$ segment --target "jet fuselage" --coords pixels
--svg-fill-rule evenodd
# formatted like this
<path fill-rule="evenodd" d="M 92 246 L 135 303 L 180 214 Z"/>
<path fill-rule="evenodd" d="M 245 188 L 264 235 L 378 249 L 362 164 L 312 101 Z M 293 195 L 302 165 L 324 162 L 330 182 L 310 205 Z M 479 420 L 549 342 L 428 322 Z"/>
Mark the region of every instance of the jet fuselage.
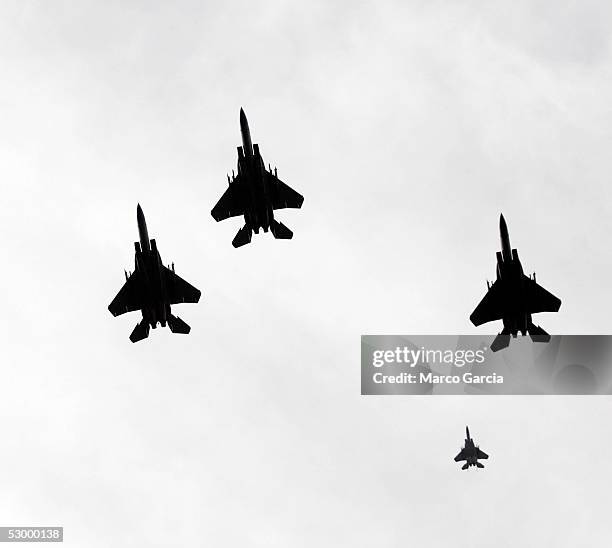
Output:
<path fill-rule="evenodd" d="M 526 278 L 516 249 L 511 248 L 508 229 L 504 217 L 500 214 L 500 233 L 501 251 L 496 253 L 497 259 L 497 280 L 505 286 L 504 298 L 504 313 L 502 319 L 504 327 L 503 332 L 516 338 L 519 332 L 525 337 L 533 324 L 527 296 Z"/>
<path fill-rule="evenodd" d="M 138 205 L 137 216 L 140 242 L 135 242 L 135 270 L 142 278 L 144 294 L 142 312 L 143 320 L 155 329 L 159 322 L 164 328 L 170 311 L 164 279 L 162 274 L 163 264 L 156 243 L 155 239 L 149 240 L 146 222 L 140 205 Z"/>
<path fill-rule="evenodd" d="M 270 190 L 266 183 L 265 166 L 257 144 L 253 145 L 247 120 L 242 108 L 240 114 L 240 122 L 242 138 L 242 147 L 238 147 L 238 173 L 243 180 L 248 191 L 249 206 L 245 210 L 244 217 L 246 226 L 257 234 L 261 227 L 265 233 L 269 230 L 274 218 L 273 209 L 270 197 Z"/>
<path fill-rule="evenodd" d="M 506 295 L 503 319 L 504 330 L 509 332 L 515 338 L 519 332 L 526 336 L 528 327 L 532 322 L 531 314 L 528 312 L 527 303 L 525 297 L 525 278 L 522 266 L 516 249 L 512 249 L 511 254 L 503 251 L 497 253 L 497 280 L 505 285 L 506 291 Z M 502 242 L 502 251 L 504 248 L 504 242 Z M 509 242 L 507 244 L 509 250 Z"/>

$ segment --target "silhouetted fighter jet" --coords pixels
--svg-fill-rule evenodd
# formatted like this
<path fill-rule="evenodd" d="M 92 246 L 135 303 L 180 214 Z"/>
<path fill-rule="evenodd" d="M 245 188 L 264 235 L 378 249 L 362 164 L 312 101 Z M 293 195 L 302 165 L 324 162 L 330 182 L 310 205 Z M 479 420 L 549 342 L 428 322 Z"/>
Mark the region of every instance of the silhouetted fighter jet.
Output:
<path fill-rule="evenodd" d="M 501 252 L 497 252 L 497 280 L 491 285 L 487 282 L 488 291 L 469 318 L 475 326 L 489 322 L 502 319 L 504 327 L 501 333 L 496 337 L 491 346 L 492 352 L 508 347 L 510 340 L 510 336 L 516 337 L 519 331 L 524 335 L 529 334 L 534 342 L 548 342 L 551 338 L 542 328 L 533 324 L 531 315 L 540 312 L 557 312 L 561 304 L 560 300 L 536 283 L 536 276 L 529 277 L 524 274 L 516 249 L 511 249 L 507 226 L 503 215 L 500 215 L 500 222 Z"/>
<path fill-rule="evenodd" d="M 156 328 L 158 321 L 163 328 L 167 323 L 172 333 L 190 333 L 190 326 L 178 317 L 171 314 L 171 305 L 179 303 L 197 303 L 201 295 L 200 291 L 175 274 L 173 263 L 170 269 L 163 265 L 154 239 L 149 240 L 145 217 L 139 204 L 136 209 L 140 242 L 135 242 L 135 270 L 132 274 L 125 273 L 126 282 L 107 309 L 115 316 L 141 309 L 143 319 L 134 329 L 129 339 L 134 343 L 148 337 L 150 328 Z"/>
<path fill-rule="evenodd" d="M 484 465 L 478 462 L 478 459 L 488 459 L 488 455 L 481 450 L 475 445 L 473 440 L 470 436 L 468 427 L 466 425 L 466 435 L 465 444 L 457 456 L 454 458 L 455 462 L 466 461 L 466 463 L 462 466 L 462 470 L 466 470 L 471 466 L 475 466 L 478 468 L 484 468 Z"/>
<path fill-rule="evenodd" d="M 230 217 L 244 215 L 245 225 L 238 231 L 232 243 L 236 248 L 251 242 L 252 232 L 259 233 L 259 227 L 266 233 L 269 229 L 276 239 L 291 239 L 294 233 L 284 225 L 274 219 L 274 210 L 285 208 L 301 208 L 304 197 L 277 178 L 277 169 L 266 169 L 257 144 L 252 144 L 248 123 L 242 107 L 239 113 L 243 147 L 238 147 L 238 173 L 228 178 L 229 186 L 211 212 L 214 219 L 220 221 Z"/>

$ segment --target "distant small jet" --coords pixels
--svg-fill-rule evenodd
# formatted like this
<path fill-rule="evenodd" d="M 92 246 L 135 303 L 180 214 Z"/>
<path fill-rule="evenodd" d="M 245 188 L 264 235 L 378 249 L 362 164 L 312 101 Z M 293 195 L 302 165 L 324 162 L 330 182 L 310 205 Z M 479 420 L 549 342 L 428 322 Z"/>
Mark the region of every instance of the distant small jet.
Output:
<path fill-rule="evenodd" d="M 462 470 L 465 470 L 472 466 L 476 466 L 478 468 L 484 468 L 484 465 L 478 462 L 479 459 L 488 459 L 488 455 L 481 450 L 475 445 L 473 440 L 470 436 L 468 427 L 466 425 L 466 438 L 464 447 L 454 459 L 455 462 L 466 461 L 466 463 L 462 466 Z"/>
<path fill-rule="evenodd" d="M 244 215 L 245 225 L 237 233 L 231 244 L 236 248 L 251 242 L 253 231 L 258 235 L 260 227 L 265 232 L 271 231 L 275 239 L 291 239 L 294 233 L 283 224 L 274 219 L 274 210 L 285 208 L 301 208 L 304 197 L 277 178 L 277 168 L 266 170 L 265 165 L 260 153 L 258 144 L 252 144 L 248 123 L 242 107 L 239 113 L 243 147 L 238 147 L 238 173 L 227 178 L 229 186 L 210 213 L 217 222 L 235 216 Z"/>
<path fill-rule="evenodd" d="M 470 317 L 471 322 L 476 326 L 492 321 L 503 320 L 503 330 L 495 339 L 491 345 L 492 352 L 508 347 L 511 336 L 516 338 L 519 331 L 524 335 L 529 334 L 534 342 L 548 342 L 551 338 L 543 329 L 532 322 L 532 314 L 542 312 L 558 312 L 562 302 L 555 296 L 536 283 L 536 276 L 529 277 L 524 274 L 516 249 L 511 249 L 508 230 L 504 217 L 500 214 L 500 224 L 501 252 L 497 252 L 497 280 L 491 285 L 487 282 L 487 292 Z"/>
<path fill-rule="evenodd" d="M 135 242 L 135 270 L 132 274 L 125 273 L 126 282 L 107 309 L 115 316 L 141 309 L 143 318 L 130 335 L 130 340 L 134 343 L 148 337 L 150 327 L 156 329 L 158 321 L 163 328 L 167 324 L 172 332 L 186 334 L 190 332 L 190 326 L 178 317 L 171 314 L 171 305 L 179 303 L 197 303 L 201 295 L 200 291 L 175 274 L 173 263 L 170 269 L 163 265 L 154 239 L 149 240 L 145 218 L 139 203 L 137 209 L 137 218 L 140 242 Z"/>

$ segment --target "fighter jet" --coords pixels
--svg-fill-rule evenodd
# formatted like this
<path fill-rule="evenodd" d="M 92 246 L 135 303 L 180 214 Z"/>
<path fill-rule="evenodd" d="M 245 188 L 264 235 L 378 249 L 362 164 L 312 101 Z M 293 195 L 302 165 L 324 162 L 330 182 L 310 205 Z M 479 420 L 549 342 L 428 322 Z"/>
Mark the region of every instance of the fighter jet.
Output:
<path fill-rule="evenodd" d="M 466 461 L 466 463 L 462 466 L 462 470 L 465 470 L 472 466 L 476 466 L 478 468 L 484 468 L 484 465 L 478 462 L 478 459 L 488 459 L 488 455 L 481 450 L 474 443 L 473 439 L 471 439 L 468 427 L 466 425 L 466 437 L 464 446 L 456 457 L 454 458 L 455 462 Z"/>
<path fill-rule="evenodd" d="M 536 273 L 529 277 L 524 274 L 516 249 L 511 249 L 508 231 L 504 216 L 500 215 L 501 252 L 497 252 L 497 279 L 492 285 L 487 281 L 487 293 L 471 315 L 470 319 L 475 326 L 497 320 L 503 320 L 503 329 L 494 340 L 491 346 L 493 352 L 507 347 L 510 342 L 510 335 L 515 338 L 520 330 L 523 336 L 528 333 L 533 341 L 542 342 L 548 342 L 551 338 L 543 329 L 532 322 L 532 314 L 542 312 L 557 312 L 562 302 L 556 297 L 536 283 Z"/>
<path fill-rule="evenodd" d="M 157 328 L 158 321 L 163 328 L 167 323 L 172 332 L 186 334 L 190 332 L 190 326 L 181 319 L 171 314 L 171 305 L 179 303 L 197 303 L 201 295 L 200 291 L 174 273 L 174 262 L 170 268 L 164 266 L 157 248 L 155 239 L 149 239 L 145 218 L 139 203 L 137 209 L 137 218 L 140 242 L 135 242 L 135 269 L 133 273 L 125 272 L 126 282 L 107 309 L 115 316 L 138 310 L 142 311 L 142 321 L 137 324 L 130 336 L 130 340 L 134 343 L 148 337 L 150 328 Z"/>
<path fill-rule="evenodd" d="M 274 210 L 285 208 L 301 208 L 304 197 L 277 178 L 277 169 L 266 169 L 257 144 L 252 144 L 250 132 L 246 116 L 241 107 L 240 114 L 240 122 L 242 137 L 242 147 L 238 147 L 237 175 L 232 170 L 232 177 L 227 176 L 229 186 L 211 212 L 214 219 L 220 221 L 230 217 L 244 215 L 245 225 L 238 232 L 231 244 L 236 248 L 250 243 L 253 231 L 258 235 L 260 227 L 265 232 L 271 231 L 275 239 L 291 239 L 294 233 L 283 224 L 274 219 Z"/>

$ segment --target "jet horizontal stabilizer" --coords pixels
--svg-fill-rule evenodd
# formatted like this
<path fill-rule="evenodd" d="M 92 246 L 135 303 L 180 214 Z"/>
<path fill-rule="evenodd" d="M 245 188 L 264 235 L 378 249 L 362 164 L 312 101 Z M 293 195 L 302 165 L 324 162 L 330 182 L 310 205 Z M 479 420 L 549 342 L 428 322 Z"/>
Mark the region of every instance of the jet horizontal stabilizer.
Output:
<path fill-rule="evenodd" d="M 294 233 L 282 223 L 275 220 L 272 221 L 270 228 L 272 233 L 275 239 L 292 239 Z"/>
<path fill-rule="evenodd" d="M 129 337 L 133 344 L 148 337 L 150 329 L 149 323 L 143 320 L 139 323 L 138 323 Z"/>
<path fill-rule="evenodd" d="M 496 352 L 509 346 L 511 337 L 511 335 L 507 333 L 504 333 L 505 329 L 502 333 L 498 334 L 494 340 L 490 347 L 492 352 Z"/>
<path fill-rule="evenodd" d="M 527 328 L 530 336 L 533 342 L 537 342 L 546 343 L 550 341 L 551 337 L 544 329 L 531 323 Z"/>
<path fill-rule="evenodd" d="M 168 325 L 170 329 L 173 333 L 188 334 L 190 331 L 190 326 L 180 318 L 171 314 L 168 317 Z"/>
<path fill-rule="evenodd" d="M 250 243 L 252 235 L 250 228 L 245 225 L 238 232 L 232 242 L 232 245 L 237 248 Z"/>

